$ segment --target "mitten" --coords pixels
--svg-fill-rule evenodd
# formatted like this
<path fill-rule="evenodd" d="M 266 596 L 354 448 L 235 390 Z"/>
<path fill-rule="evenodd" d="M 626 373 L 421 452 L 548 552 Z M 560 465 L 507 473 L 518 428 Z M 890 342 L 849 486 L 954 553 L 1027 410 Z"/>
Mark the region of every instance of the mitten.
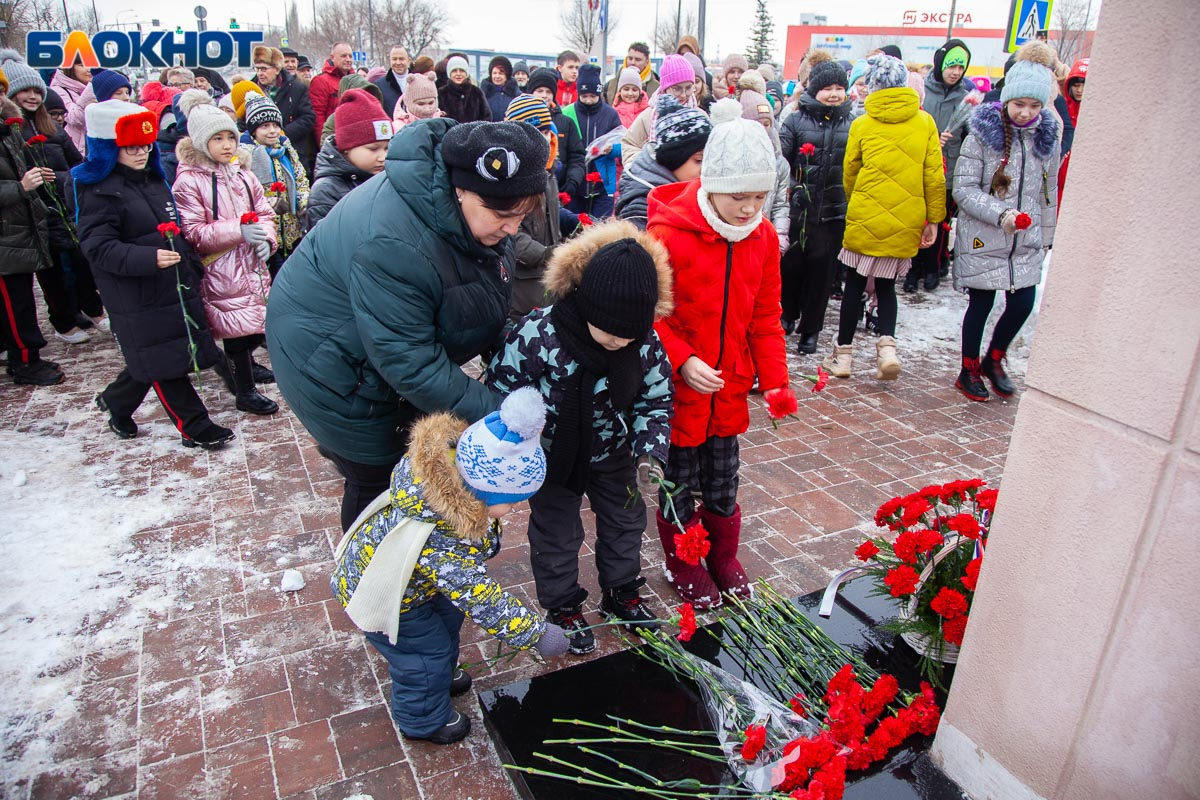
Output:
<path fill-rule="evenodd" d="M 569 644 L 565 629 L 555 624 L 546 622 L 545 629 L 535 645 L 540 657 L 547 659 L 563 655 L 568 652 Z"/>
<path fill-rule="evenodd" d="M 277 216 L 281 216 L 290 212 L 291 208 L 289 200 L 286 194 L 277 196 L 273 200 L 273 210 Z"/>
<path fill-rule="evenodd" d="M 638 490 L 643 497 L 653 497 L 657 489 L 657 482 L 661 483 L 664 479 L 663 466 L 651 456 L 642 456 L 637 461 L 637 482 Z"/>
<path fill-rule="evenodd" d="M 270 257 L 271 253 L 269 242 L 264 240 L 254 246 L 255 248 L 255 253 L 258 258 L 264 261 Z"/>
<path fill-rule="evenodd" d="M 1015 209 L 1010 209 L 1005 210 L 1000 217 L 999 224 L 1002 229 L 1006 234 L 1011 235 L 1017 231 L 1016 220 L 1018 213 Z"/>
<path fill-rule="evenodd" d="M 264 228 L 260 225 L 256 223 L 242 224 L 240 228 L 243 241 L 248 244 L 255 246 L 267 241 L 267 234 Z"/>

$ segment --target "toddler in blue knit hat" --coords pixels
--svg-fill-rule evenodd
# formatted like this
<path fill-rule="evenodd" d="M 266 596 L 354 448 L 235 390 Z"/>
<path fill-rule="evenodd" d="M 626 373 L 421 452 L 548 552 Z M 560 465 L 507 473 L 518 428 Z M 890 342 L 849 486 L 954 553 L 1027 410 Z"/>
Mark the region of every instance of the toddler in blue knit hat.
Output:
<path fill-rule="evenodd" d="M 470 732 L 470 719 L 452 708 L 451 697 L 468 692 L 472 677 L 458 666 L 459 632 L 466 616 L 493 636 L 518 649 L 536 648 L 543 657 L 563 655 L 569 645 L 562 629 L 545 621 L 486 574 L 485 562 L 500 551 L 500 518 L 539 489 L 546 476 L 546 459 L 539 442 L 547 413 L 539 392 L 527 387 L 506 397 L 499 410 L 472 425 L 446 412 L 426 416 L 413 425 L 408 453 L 393 470 L 390 489 L 378 497 L 351 526 L 336 549 L 331 589 L 350 617 L 387 661 L 392 684 L 392 715 L 404 736 L 443 745 L 459 741 Z"/>

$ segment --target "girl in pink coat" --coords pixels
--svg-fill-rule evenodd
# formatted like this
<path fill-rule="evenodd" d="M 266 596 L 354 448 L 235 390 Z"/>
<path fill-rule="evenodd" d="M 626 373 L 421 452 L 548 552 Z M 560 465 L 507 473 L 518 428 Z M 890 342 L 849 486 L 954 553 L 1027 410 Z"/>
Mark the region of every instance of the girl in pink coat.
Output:
<path fill-rule="evenodd" d="M 203 278 L 200 291 L 212 336 L 222 339 L 229 364 L 218 363 L 217 369 L 236 398 L 237 409 L 256 414 L 273 414 L 279 409 L 276 403 L 257 391 L 255 383 L 274 382 L 270 370 L 253 362 L 252 351 L 264 342 L 266 307 L 271 280 L 266 261 L 277 247 L 274 213 L 261 184 L 251 169 L 250 148 L 239 153 L 236 124 L 216 106 L 197 106 L 188 117 L 189 137 L 182 138 L 175 149 L 179 164 L 173 191 L 185 238 L 202 258 Z"/>

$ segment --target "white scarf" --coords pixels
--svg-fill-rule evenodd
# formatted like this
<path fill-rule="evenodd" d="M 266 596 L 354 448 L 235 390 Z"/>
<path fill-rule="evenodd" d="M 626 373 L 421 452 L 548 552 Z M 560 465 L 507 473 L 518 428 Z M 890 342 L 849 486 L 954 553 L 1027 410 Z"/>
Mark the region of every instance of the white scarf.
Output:
<path fill-rule="evenodd" d="M 747 238 L 758 227 L 762 220 L 761 210 L 751 222 L 743 226 L 736 226 L 726 222 L 721 218 L 712 205 L 708 194 L 702 185 L 697 194 L 698 203 L 703 216 L 716 233 L 731 242 L 739 242 Z"/>

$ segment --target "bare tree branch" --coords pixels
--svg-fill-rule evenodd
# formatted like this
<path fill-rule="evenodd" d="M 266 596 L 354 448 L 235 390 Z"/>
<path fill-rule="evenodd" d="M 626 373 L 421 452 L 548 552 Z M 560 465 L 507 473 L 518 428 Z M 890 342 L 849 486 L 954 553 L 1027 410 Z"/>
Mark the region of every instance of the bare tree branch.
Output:
<path fill-rule="evenodd" d="M 1054 10 L 1058 20 L 1059 36 L 1056 43 L 1059 59 L 1069 66 L 1084 55 L 1090 22 L 1089 16 L 1092 4 L 1089 0 L 1057 0 Z"/>
<path fill-rule="evenodd" d="M 669 17 L 660 17 L 657 28 L 654 33 L 654 48 L 659 52 L 667 54 L 674 53 L 682 36 L 687 35 L 695 36 L 698 29 L 697 18 L 695 12 L 689 9 L 680 14 L 673 15 Z M 680 7 L 676 5 L 676 11 Z"/>
<path fill-rule="evenodd" d="M 600 28 L 599 19 L 600 3 L 596 0 L 566 0 L 560 12 L 560 39 L 579 54 L 585 62 L 599 44 L 603 34 Z M 609 6 L 607 24 L 610 37 L 618 24 L 618 19 Z"/>

